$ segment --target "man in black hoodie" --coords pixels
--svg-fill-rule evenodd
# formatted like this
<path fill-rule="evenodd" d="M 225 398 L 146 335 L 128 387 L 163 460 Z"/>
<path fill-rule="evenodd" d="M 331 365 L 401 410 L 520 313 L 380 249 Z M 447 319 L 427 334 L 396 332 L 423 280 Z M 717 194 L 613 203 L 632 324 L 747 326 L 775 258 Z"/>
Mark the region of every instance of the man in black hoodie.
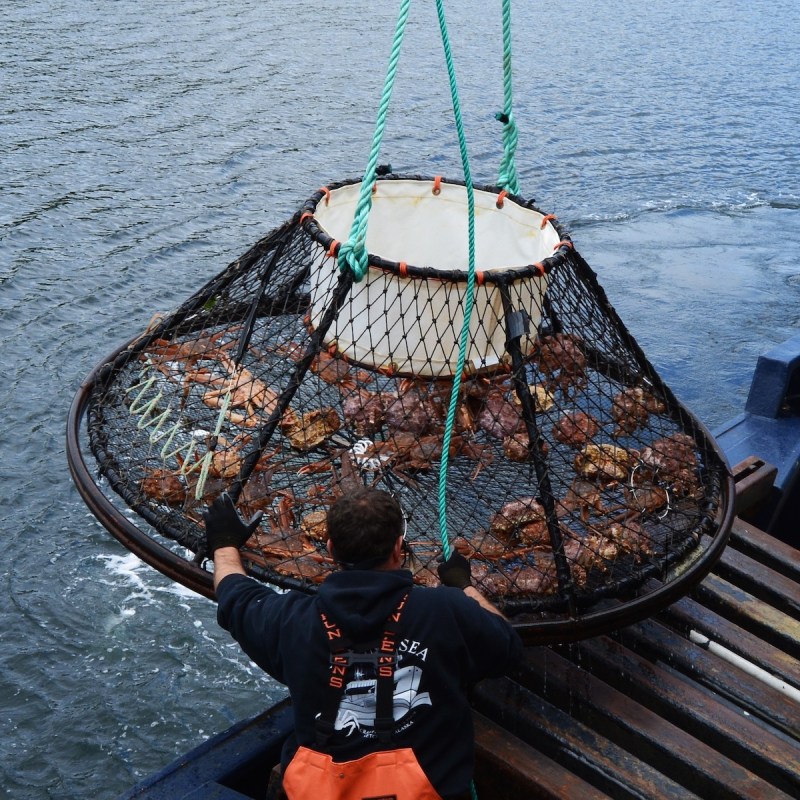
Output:
<path fill-rule="evenodd" d="M 468 560 L 455 553 L 438 568 L 444 587 L 428 588 L 414 585 L 411 572 L 402 568 L 405 560 L 404 518 L 396 498 L 380 490 L 363 488 L 342 496 L 331 507 L 327 515 L 329 553 L 342 568 L 328 577 L 314 596 L 297 592 L 279 593 L 245 575 L 238 549 L 258 526 L 258 518 L 244 523 L 227 494 L 215 501 L 205 514 L 208 549 L 214 560 L 219 622 L 258 666 L 287 686 L 293 701 L 295 728 L 282 753 L 287 793 L 293 798 L 289 777 L 314 772 L 302 758 L 323 756 L 338 765 L 386 751 L 412 753 L 433 788 L 428 795 L 417 789 L 410 797 L 468 798 L 473 769 L 474 739 L 467 689 L 480 679 L 502 675 L 520 655 L 520 638 L 498 610 L 471 585 Z M 382 661 L 392 664 L 388 709 L 381 723 L 379 677 Z M 325 797 L 322 777 L 313 796 Z M 391 659 L 379 658 L 384 651 Z"/>

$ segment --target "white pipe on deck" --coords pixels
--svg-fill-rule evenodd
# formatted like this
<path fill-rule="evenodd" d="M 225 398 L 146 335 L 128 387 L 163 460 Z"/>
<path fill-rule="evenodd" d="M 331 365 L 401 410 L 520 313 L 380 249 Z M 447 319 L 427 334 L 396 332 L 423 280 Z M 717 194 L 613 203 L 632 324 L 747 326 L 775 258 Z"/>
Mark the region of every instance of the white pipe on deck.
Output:
<path fill-rule="evenodd" d="M 689 635 L 690 640 L 741 669 L 759 680 L 782 693 L 796 702 L 800 704 L 800 690 L 771 674 L 760 667 L 710 639 L 696 630 L 690 630 Z"/>

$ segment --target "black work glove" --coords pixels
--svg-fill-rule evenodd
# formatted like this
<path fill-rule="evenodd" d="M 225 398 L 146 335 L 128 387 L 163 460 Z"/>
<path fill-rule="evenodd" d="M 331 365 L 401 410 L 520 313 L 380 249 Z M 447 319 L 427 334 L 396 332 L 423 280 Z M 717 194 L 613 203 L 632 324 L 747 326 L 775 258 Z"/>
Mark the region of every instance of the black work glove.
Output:
<path fill-rule="evenodd" d="M 438 566 L 437 570 L 442 584 L 460 589 L 464 589 L 471 584 L 471 569 L 469 560 L 455 550 L 451 552 L 450 557 Z"/>
<path fill-rule="evenodd" d="M 206 531 L 206 544 L 208 556 L 212 558 L 216 549 L 230 546 L 239 549 L 250 537 L 258 526 L 263 512 L 257 512 L 249 521 L 245 522 L 235 507 L 233 500 L 226 491 L 218 497 L 203 513 Z"/>

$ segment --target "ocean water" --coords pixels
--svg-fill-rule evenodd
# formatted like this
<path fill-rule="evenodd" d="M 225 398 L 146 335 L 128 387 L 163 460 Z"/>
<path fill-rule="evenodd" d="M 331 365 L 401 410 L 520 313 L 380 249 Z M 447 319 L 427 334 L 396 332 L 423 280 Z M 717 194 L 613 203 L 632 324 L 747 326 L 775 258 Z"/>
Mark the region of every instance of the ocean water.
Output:
<path fill-rule="evenodd" d="M 367 161 L 394 28 L 396 4 L 346 0 L 287 5 L 270 0 L 5 0 L 0 18 L 0 231 L 0 514 L 0 797 L 43 799 L 113 797 L 191 746 L 283 695 L 281 688 L 259 673 L 216 626 L 214 606 L 143 565 L 113 540 L 87 511 L 71 482 L 65 460 L 65 421 L 73 396 L 92 366 L 144 327 L 155 312 L 171 309 L 291 213 L 321 184 L 362 174 Z M 517 162 L 523 194 L 558 215 L 646 354 L 681 400 L 712 430 L 742 410 L 756 356 L 800 328 L 800 93 L 800 7 L 794 0 L 645 3 L 626 1 L 554 2 L 514 3 L 515 111 L 520 134 Z M 380 160 L 400 172 L 462 176 L 433 2 L 413 5 Z M 501 154 L 501 129 L 493 114 L 502 107 L 500 4 L 462 0 L 447 5 L 473 175 L 477 182 L 494 183 Z"/>

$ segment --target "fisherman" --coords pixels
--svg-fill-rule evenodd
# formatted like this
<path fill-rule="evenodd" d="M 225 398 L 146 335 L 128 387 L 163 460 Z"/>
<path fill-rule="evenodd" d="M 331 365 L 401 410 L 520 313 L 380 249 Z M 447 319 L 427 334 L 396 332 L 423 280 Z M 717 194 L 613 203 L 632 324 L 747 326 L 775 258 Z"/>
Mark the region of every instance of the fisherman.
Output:
<path fill-rule="evenodd" d="M 397 500 L 385 491 L 364 487 L 337 498 L 327 513 L 328 552 L 340 568 L 326 579 L 313 596 L 294 591 L 279 593 L 246 575 L 238 550 L 257 528 L 260 514 L 246 522 L 238 513 L 230 496 L 223 493 L 204 513 L 208 552 L 214 560 L 214 583 L 218 600 L 218 621 L 258 666 L 289 688 L 294 710 L 294 731 L 282 752 L 283 788 L 290 800 L 321 800 L 395 797 L 399 800 L 460 800 L 471 796 L 475 739 L 467 691 L 480 678 L 501 676 L 520 655 L 521 639 L 503 615 L 471 583 L 469 560 L 455 552 L 437 568 L 443 587 L 429 588 L 417 586 L 406 568 L 405 518 Z"/>

